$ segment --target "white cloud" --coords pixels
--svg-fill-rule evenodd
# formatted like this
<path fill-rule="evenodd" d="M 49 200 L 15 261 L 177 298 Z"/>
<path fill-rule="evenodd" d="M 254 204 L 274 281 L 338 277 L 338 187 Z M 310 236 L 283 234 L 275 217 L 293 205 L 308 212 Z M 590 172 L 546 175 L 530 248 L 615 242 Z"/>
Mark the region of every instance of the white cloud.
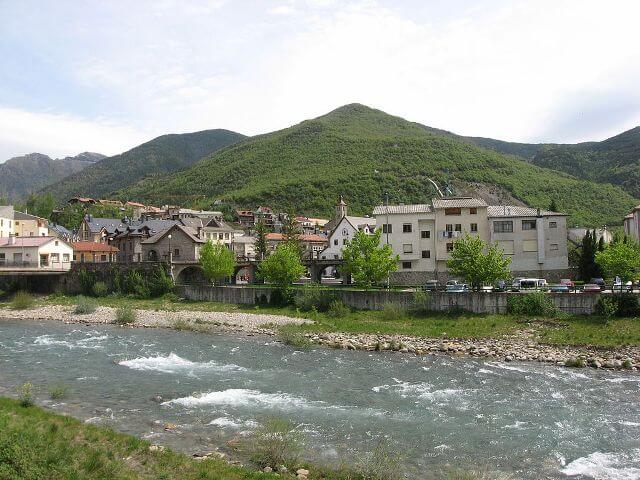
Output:
<path fill-rule="evenodd" d="M 125 125 L 117 125 L 102 119 L 89 120 L 51 113 L 38 113 L 12 108 L 0 108 L 0 159 L 5 160 L 13 156 L 34 152 L 44 153 L 54 158 L 77 154 L 84 151 L 91 151 L 109 155 L 120 153 L 150 139 L 150 135 Z"/>

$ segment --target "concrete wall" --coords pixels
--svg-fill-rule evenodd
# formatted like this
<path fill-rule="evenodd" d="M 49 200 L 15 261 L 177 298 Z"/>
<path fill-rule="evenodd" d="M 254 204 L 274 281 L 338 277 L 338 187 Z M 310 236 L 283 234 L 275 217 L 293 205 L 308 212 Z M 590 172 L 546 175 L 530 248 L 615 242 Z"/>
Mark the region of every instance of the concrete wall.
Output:
<path fill-rule="evenodd" d="M 476 313 L 505 313 L 507 308 L 507 298 L 518 293 L 479 293 L 473 292 L 457 294 L 455 293 L 433 292 L 429 294 L 430 304 L 430 309 L 436 311 L 446 311 L 460 309 Z M 226 303 L 252 305 L 269 300 L 273 291 L 270 287 L 251 288 L 243 287 L 216 287 L 204 285 L 183 285 L 176 288 L 178 295 L 191 300 L 224 302 Z M 360 291 L 335 289 L 335 294 L 348 306 L 356 309 L 369 310 L 381 310 L 386 303 L 395 303 L 405 307 L 411 306 L 413 299 L 413 292 L 385 291 Z M 595 294 L 549 294 L 559 310 L 572 314 L 592 314 L 601 294 Z"/>

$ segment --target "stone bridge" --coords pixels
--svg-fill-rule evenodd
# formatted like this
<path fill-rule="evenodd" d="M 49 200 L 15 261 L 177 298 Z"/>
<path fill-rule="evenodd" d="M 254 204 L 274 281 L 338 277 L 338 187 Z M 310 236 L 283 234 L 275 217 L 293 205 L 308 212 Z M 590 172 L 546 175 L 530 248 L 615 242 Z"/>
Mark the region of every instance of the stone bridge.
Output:
<path fill-rule="evenodd" d="M 172 273 L 175 283 L 180 285 L 210 283 L 205 277 L 201 265 L 197 262 L 176 262 L 174 261 L 171 266 Z M 250 284 L 257 283 L 257 271 L 260 264 L 258 260 L 238 261 L 231 279 L 231 284 L 236 284 L 239 278 Z M 342 264 L 342 260 L 335 259 L 330 260 L 308 259 L 301 262 L 308 269 L 311 280 L 320 283 L 322 279 L 322 275 L 325 270 L 330 267 L 339 268 Z"/>

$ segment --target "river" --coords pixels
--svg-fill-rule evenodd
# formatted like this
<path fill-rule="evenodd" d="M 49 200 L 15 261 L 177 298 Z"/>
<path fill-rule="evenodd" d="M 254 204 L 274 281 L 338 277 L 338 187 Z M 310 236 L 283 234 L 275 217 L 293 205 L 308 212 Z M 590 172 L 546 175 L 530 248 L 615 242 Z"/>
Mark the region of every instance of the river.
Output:
<path fill-rule="evenodd" d="M 541 364 L 507 363 L 464 357 L 428 356 L 336 350 L 320 347 L 301 352 L 266 337 L 226 334 L 215 335 L 157 329 L 126 329 L 113 326 L 84 326 L 50 322 L 0 321 L 0 393 L 7 394 L 26 381 L 37 386 L 38 403 L 93 423 L 103 424 L 182 451 L 208 451 L 254 429 L 257 425 L 274 416 L 289 419 L 305 435 L 306 456 L 321 462 L 357 461 L 383 439 L 394 450 L 400 452 L 404 469 L 411 478 L 432 478 L 430 473 L 449 465 L 517 478 L 640 479 L 640 375 L 633 373 L 561 368 Z M 58 401 L 48 400 L 47 386 L 62 382 L 71 388 L 68 398 Z M 165 424 L 175 424 L 173 431 L 165 431 Z"/>

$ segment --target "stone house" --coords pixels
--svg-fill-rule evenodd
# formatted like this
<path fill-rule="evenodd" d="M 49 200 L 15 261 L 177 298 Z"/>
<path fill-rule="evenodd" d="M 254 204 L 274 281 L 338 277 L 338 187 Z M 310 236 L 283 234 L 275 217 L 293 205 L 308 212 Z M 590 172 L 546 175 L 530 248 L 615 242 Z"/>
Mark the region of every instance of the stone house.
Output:
<path fill-rule="evenodd" d="M 232 249 L 235 233 L 235 229 L 223 221 L 217 218 L 211 218 L 205 223 L 201 230 L 201 234 L 199 236 L 206 241 L 210 241 L 215 244 L 218 243 L 224 244 L 227 248 Z"/>
<path fill-rule="evenodd" d="M 172 263 L 183 263 L 195 262 L 199 260 L 200 248 L 206 241 L 198 237 L 191 229 L 180 224 L 176 223 L 169 228 L 141 241 L 142 258 L 146 261 L 162 261 Z"/>
<path fill-rule="evenodd" d="M 93 217 L 92 215 L 86 215 L 82 221 L 78 231 L 78 237 L 80 241 L 100 242 L 107 243 L 110 237 L 114 235 L 117 231 L 121 231 L 126 228 L 126 224 L 121 219 Z"/>
<path fill-rule="evenodd" d="M 326 236 L 314 234 L 302 234 L 298 236 L 303 252 L 303 259 L 314 259 L 319 258 L 319 253 L 326 248 L 328 240 Z M 287 240 L 284 235 L 280 233 L 268 233 L 266 236 L 268 250 L 273 251 L 281 244 Z"/>
<path fill-rule="evenodd" d="M 109 238 L 109 244 L 117 248 L 117 261 L 123 263 L 136 263 L 148 260 L 147 255 L 143 252 L 142 243 L 145 240 L 167 230 L 180 222 L 173 220 L 147 220 L 149 221 L 135 222 L 128 224 L 124 224 L 113 233 Z"/>

